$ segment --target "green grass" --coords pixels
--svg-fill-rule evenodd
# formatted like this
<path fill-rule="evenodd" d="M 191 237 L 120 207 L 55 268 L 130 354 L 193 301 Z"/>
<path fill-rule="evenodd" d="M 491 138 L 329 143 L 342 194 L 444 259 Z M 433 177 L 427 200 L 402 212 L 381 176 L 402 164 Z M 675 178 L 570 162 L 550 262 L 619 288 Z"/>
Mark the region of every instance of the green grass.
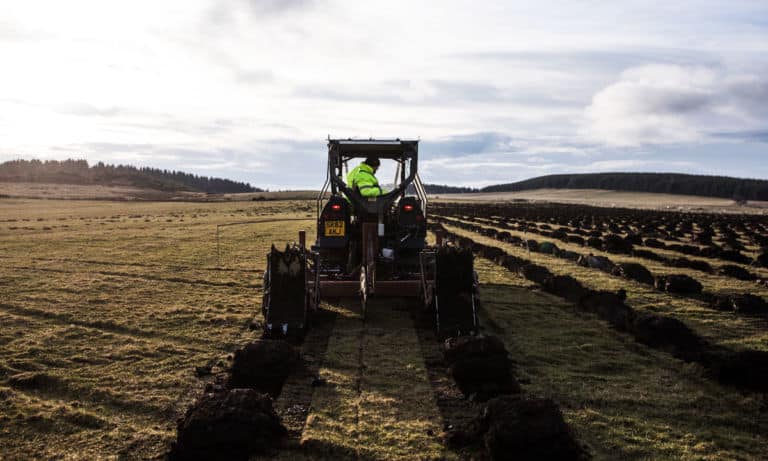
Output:
<path fill-rule="evenodd" d="M 207 380 L 195 377 L 194 367 L 211 363 L 216 371 L 227 366 L 227 355 L 259 334 L 248 329 L 250 320 L 260 320 L 261 276 L 269 246 L 295 240 L 299 229 L 306 228 L 309 242 L 314 240 L 314 202 L 303 201 L 222 203 L 132 203 L 0 200 L 0 457 L 4 459 L 135 459 L 161 457 L 175 434 L 175 420 L 201 391 Z M 527 392 L 554 396 L 579 436 L 601 459 L 766 459 L 765 418 L 758 396 L 737 394 L 701 377 L 699 369 L 639 345 L 592 316 L 578 314 L 558 299 L 529 288 L 526 281 L 486 261 L 478 260 L 484 306 L 482 323 L 502 336 L 525 379 Z M 374 301 L 364 323 L 353 301 L 325 306 L 338 314 L 319 373 L 328 383 L 316 388 L 303 441 L 316 450 L 303 455 L 309 459 L 338 459 L 340 454 L 375 459 L 451 459 L 439 441 L 442 426 L 409 312 L 398 302 Z M 709 311 L 691 301 L 630 288 L 630 301 L 641 308 L 673 313 L 718 342 L 747 346 L 765 344 L 764 329 L 731 315 Z M 626 281 L 550 259 L 542 260 L 549 268 L 609 289 L 628 285 Z M 217 224 L 266 219 L 308 218 L 304 221 L 265 222 L 220 228 L 219 260 L 215 236 Z M 295 459 L 302 452 L 286 451 L 281 459 Z"/>
<path fill-rule="evenodd" d="M 448 456 L 441 443 L 442 423 L 427 376 L 410 313 L 403 302 L 382 299 L 370 301 L 365 321 L 361 318 L 358 307 L 352 307 L 355 303 L 341 307 L 320 374 L 328 384 L 318 388 L 313 395 L 312 407 L 301 443 L 313 449 L 316 455 L 334 459 L 346 457 L 365 459 L 396 460 L 416 459 L 429 460 L 444 459 Z"/>
<path fill-rule="evenodd" d="M 280 247 L 296 239 L 299 228 L 308 230 L 308 243 L 314 240 L 314 202 L 185 203 L 63 202 L 31 201 L 0 201 L 3 218 L 0 223 L 0 291 L 0 351 L 0 458 L 15 459 L 64 457 L 69 459 L 142 458 L 161 456 L 175 436 L 175 420 L 202 391 L 205 380 L 195 377 L 194 367 L 211 363 L 216 371 L 227 366 L 226 354 L 259 335 L 247 329 L 251 319 L 260 320 L 261 280 L 270 244 Z M 319 447 L 310 458 L 341 451 L 373 459 L 413 459 L 413 452 L 428 460 L 442 457 L 441 424 L 408 311 L 392 311 L 390 303 L 376 301 L 368 322 L 361 322 L 354 299 L 351 305 L 326 306 L 340 313 L 321 372 L 330 384 L 317 390 L 304 440 Z M 221 227 L 219 246 L 215 240 L 217 224 L 280 218 L 280 221 Z"/>
<path fill-rule="evenodd" d="M 622 288 L 627 290 L 627 303 L 638 310 L 667 314 L 682 320 L 701 335 L 716 344 L 737 348 L 747 349 L 768 350 L 768 331 L 765 319 L 743 316 L 735 313 L 713 310 L 700 301 L 658 291 L 647 285 L 607 274 L 596 269 L 581 267 L 571 261 L 544 254 L 528 251 L 518 246 L 509 244 L 449 225 L 445 227 L 459 235 L 470 236 L 478 242 L 499 247 L 511 254 L 528 259 L 532 262 L 547 267 L 555 275 L 570 275 L 579 280 L 584 286 L 594 289 L 615 291 Z M 615 262 L 631 261 L 643 263 L 655 274 L 672 273 L 685 273 L 680 268 L 668 268 L 657 265 L 651 265 L 649 261 L 631 257 L 606 253 L 574 245 L 557 243 L 558 247 L 575 251 L 608 256 Z M 709 276 L 722 286 L 711 282 L 704 287 L 714 292 L 732 291 L 725 288 L 734 285 L 748 283 L 724 277 Z M 759 294 L 763 291 L 755 290 L 754 294 Z M 742 285 L 742 291 L 749 291 Z M 698 274 L 692 273 L 693 276 L 698 278 Z M 528 233 L 529 238 L 536 238 Z"/>
<path fill-rule="evenodd" d="M 535 233 L 524 233 L 516 230 L 499 228 L 495 226 L 499 217 L 476 218 L 477 223 L 486 226 L 508 231 L 512 235 L 544 241 L 550 241 L 564 249 L 588 251 L 614 258 L 618 257 L 625 258 L 629 261 L 652 265 L 658 270 L 667 271 L 667 270 L 690 271 L 691 275 L 708 276 L 704 272 L 683 268 L 668 267 L 659 262 L 640 258 L 633 258 L 627 255 L 618 255 L 600 251 L 594 248 L 577 245 L 561 241 L 550 237 L 546 237 Z M 768 278 L 768 269 L 714 258 L 708 258 L 693 256 L 670 250 L 647 247 L 640 245 L 639 248 L 646 249 L 663 256 L 670 258 L 685 258 L 696 261 L 703 261 L 709 263 L 714 269 L 724 265 L 735 265 L 751 271 L 761 277 Z M 742 290 L 763 290 L 768 294 L 768 288 L 759 286 L 752 282 L 723 277 L 715 276 L 710 281 L 716 289 L 727 289 L 735 291 Z M 747 248 L 742 253 L 752 258 L 758 257 L 759 247 L 752 244 L 742 237 L 740 241 Z M 666 240 L 662 238 L 658 240 L 666 244 L 687 244 L 701 248 L 705 246 L 688 242 Z M 573 230 L 572 226 L 558 225 L 552 227 Z"/>
<path fill-rule="evenodd" d="M 550 396 L 560 404 L 568 423 L 574 428 L 579 440 L 587 444 L 597 459 L 765 459 L 768 454 L 768 441 L 765 436 L 768 423 L 761 409 L 763 398 L 757 395 L 743 395 L 717 385 L 701 376 L 701 370 L 634 342 L 630 337 L 609 328 L 605 322 L 589 314 L 581 314 L 561 299 L 535 289 L 531 283 L 486 260 L 476 259 L 476 267 L 480 276 L 483 305 L 481 321 L 489 332 L 502 337 L 518 367 L 518 373 L 528 383 L 523 386 L 525 392 Z"/>
<path fill-rule="evenodd" d="M 246 327 L 259 313 L 261 277 L 269 244 L 295 240 L 299 228 L 313 228 L 314 219 L 221 228 L 221 267 L 216 254 L 216 225 L 235 221 L 313 216 L 308 202 L 223 203 L 219 204 L 4 201 L 0 201 L 0 263 L 0 421 L 0 451 L 4 460 L 61 457 L 72 459 L 135 458 L 161 455 L 175 435 L 175 419 L 200 392 L 205 382 L 194 375 L 194 367 L 209 364 L 226 366 L 226 354 L 257 335 Z"/>

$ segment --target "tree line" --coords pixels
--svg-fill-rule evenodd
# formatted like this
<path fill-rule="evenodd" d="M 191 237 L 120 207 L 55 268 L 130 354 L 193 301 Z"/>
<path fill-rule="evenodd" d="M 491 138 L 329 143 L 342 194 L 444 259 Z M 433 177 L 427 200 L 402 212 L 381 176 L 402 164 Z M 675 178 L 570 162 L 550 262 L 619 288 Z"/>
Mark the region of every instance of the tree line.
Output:
<path fill-rule="evenodd" d="M 424 184 L 425 191 L 429 194 L 461 193 L 466 193 L 479 192 L 479 190 L 474 188 L 469 187 L 455 186 L 444 185 L 430 184 Z"/>
<path fill-rule="evenodd" d="M 139 168 L 127 165 L 106 165 L 102 161 L 90 167 L 86 160 L 77 160 L 69 159 L 64 161 L 48 160 L 12 160 L 0 164 L 0 181 L 11 182 L 51 183 L 87 185 L 129 186 L 167 191 L 193 191 L 211 193 L 263 192 L 263 190 L 252 186 L 248 183 L 191 174 L 180 171 L 143 167 Z"/>
<path fill-rule="evenodd" d="M 745 179 L 721 176 L 712 176 L 669 173 L 592 173 L 588 174 L 571 174 L 549 175 L 512 183 L 484 187 L 481 192 L 509 192 L 544 188 L 565 189 L 596 189 L 690 195 L 733 199 L 738 201 L 749 200 L 768 200 L 768 181 L 756 179 Z"/>

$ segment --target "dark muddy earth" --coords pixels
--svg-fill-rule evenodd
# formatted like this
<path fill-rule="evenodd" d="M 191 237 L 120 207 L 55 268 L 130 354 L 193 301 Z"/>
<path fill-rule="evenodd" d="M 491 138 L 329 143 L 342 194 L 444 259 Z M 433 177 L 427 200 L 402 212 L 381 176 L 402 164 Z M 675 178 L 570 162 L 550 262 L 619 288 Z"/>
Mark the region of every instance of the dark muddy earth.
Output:
<path fill-rule="evenodd" d="M 279 395 L 285 381 L 291 371 L 299 362 L 300 358 L 298 349 L 286 341 L 278 340 L 263 339 L 252 343 L 235 352 L 227 387 L 231 389 L 238 388 L 251 388 L 261 392 L 266 393 L 275 398 Z"/>
<path fill-rule="evenodd" d="M 520 393 L 520 386 L 513 375 L 513 365 L 504 344 L 497 337 L 489 336 L 466 336 L 468 337 L 451 338 L 445 341 L 444 352 L 445 359 L 449 366 L 449 373 L 462 393 L 473 401 L 485 401 L 493 397 L 504 394 Z"/>
<path fill-rule="evenodd" d="M 482 406 L 477 417 L 465 426 L 451 434 L 450 444 L 457 448 L 464 447 L 469 458 L 474 459 L 508 460 L 580 460 L 589 459 L 588 453 L 576 440 L 570 428 L 565 422 L 558 406 L 551 399 L 508 395 L 492 399 Z"/>
<path fill-rule="evenodd" d="M 252 454 L 265 453 L 279 445 L 287 433 L 272 407 L 272 400 L 268 395 L 260 393 L 252 389 L 233 389 L 222 392 L 205 394 L 186 414 L 178 423 L 178 438 L 169 455 L 169 460 L 246 460 Z"/>

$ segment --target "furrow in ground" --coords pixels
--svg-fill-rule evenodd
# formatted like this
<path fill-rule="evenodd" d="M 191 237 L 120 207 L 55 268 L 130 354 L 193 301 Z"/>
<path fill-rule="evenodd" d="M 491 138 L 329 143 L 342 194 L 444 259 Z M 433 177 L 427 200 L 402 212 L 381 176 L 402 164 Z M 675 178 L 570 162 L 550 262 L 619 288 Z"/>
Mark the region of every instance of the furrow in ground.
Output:
<path fill-rule="evenodd" d="M 351 303 L 328 307 L 337 313 L 335 324 L 326 349 L 325 357 L 318 373 L 325 384 L 317 388 L 313 394 L 311 407 L 301 439 L 301 444 L 305 452 L 310 452 L 319 459 L 355 459 L 357 455 L 357 419 L 360 396 L 358 387 L 360 366 L 359 353 L 360 338 L 363 333 L 363 324 L 359 309 Z"/>
<path fill-rule="evenodd" d="M 445 227 L 459 235 L 470 237 L 478 242 L 497 246 L 512 255 L 524 258 L 534 263 L 543 265 L 556 275 L 571 275 L 588 288 L 599 290 L 608 290 L 627 289 L 627 304 L 641 311 L 668 314 L 684 321 L 700 334 L 715 344 L 736 348 L 765 350 L 768 346 L 768 334 L 766 334 L 765 320 L 734 315 L 730 313 L 713 310 L 698 301 L 661 292 L 633 281 L 605 274 L 596 269 L 584 268 L 566 260 L 562 260 L 550 255 L 526 251 L 520 247 L 502 242 L 468 231 L 451 226 Z"/>
<path fill-rule="evenodd" d="M 571 304 L 532 287 L 530 282 L 487 260 L 478 257 L 475 265 L 481 284 L 481 325 L 497 325 L 493 332 L 502 338 L 517 363 L 518 373 L 524 383 L 525 392 L 550 396 L 559 402 L 567 421 L 575 430 L 579 440 L 587 443 L 596 459 L 764 459 L 768 454 L 765 436 L 766 420 L 761 396 L 743 394 L 712 383 L 701 375 L 700 369 L 637 343 L 627 336 L 610 328 L 594 315 L 577 313 Z"/>
<path fill-rule="evenodd" d="M 367 310 L 362 347 L 362 362 L 359 428 L 359 450 L 362 458 L 397 460 L 413 459 L 416 453 L 421 460 L 442 459 L 445 455 L 441 440 L 442 420 L 433 395 L 411 314 L 413 307 L 405 298 L 372 299 Z"/>
<path fill-rule="evenodd" d="M 364 323 L 355 302 L 342 308 L 329 341 L 325 360 L 320 370 L 320 376 L 327 384 L 316 389 L 312 401 L 312 406 L 302 438 L 302 444 L 313 456 L 348 459 L 413 459 L 415 455 L 422 459 L 440 459 L 446 456 L 440 440 L 442 420 L 434 398 L 408 304 L 402 300 L 390 299 L 370 299 Z"/>

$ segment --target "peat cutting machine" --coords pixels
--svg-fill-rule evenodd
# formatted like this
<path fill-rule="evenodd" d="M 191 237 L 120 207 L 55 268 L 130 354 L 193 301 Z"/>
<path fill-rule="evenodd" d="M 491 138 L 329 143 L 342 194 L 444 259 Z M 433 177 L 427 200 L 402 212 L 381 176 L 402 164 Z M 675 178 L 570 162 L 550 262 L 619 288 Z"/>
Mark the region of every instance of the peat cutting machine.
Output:
<path fill-rule="evenodd" d="M 309 327 L 312 314 L 323 300 L 335 300 L 345 297 L 359 297 L 364 318 L 369 299 L 383 297 L 404 297 L 417 298 L 434 314 L 435 328 L 441 337 L 474 334 L 477 330 L 478 285 L 471 250 L 444 245 L 440 233 L 436 233 L 436 246 L 427 246 L 427 195 L 417 173 L 418 159 L 418 140 L 378 140 L 328 139 L 327 178 L 317 199 L 317 238 L 315 244 L 307 248 L 305 231 L 300 231 L 298 243 L 288 244 L 284 252 L 272 247 L 267 257 L 262 307 L 264 318 L 264 334 L 269 337 L 302 336 Z M 345 183 L 343 173 L 354 165 L 348 163 L 370 157 L 393 161 L 396 171 L 392 190 L 376 197 L 363 197 Z"/>

